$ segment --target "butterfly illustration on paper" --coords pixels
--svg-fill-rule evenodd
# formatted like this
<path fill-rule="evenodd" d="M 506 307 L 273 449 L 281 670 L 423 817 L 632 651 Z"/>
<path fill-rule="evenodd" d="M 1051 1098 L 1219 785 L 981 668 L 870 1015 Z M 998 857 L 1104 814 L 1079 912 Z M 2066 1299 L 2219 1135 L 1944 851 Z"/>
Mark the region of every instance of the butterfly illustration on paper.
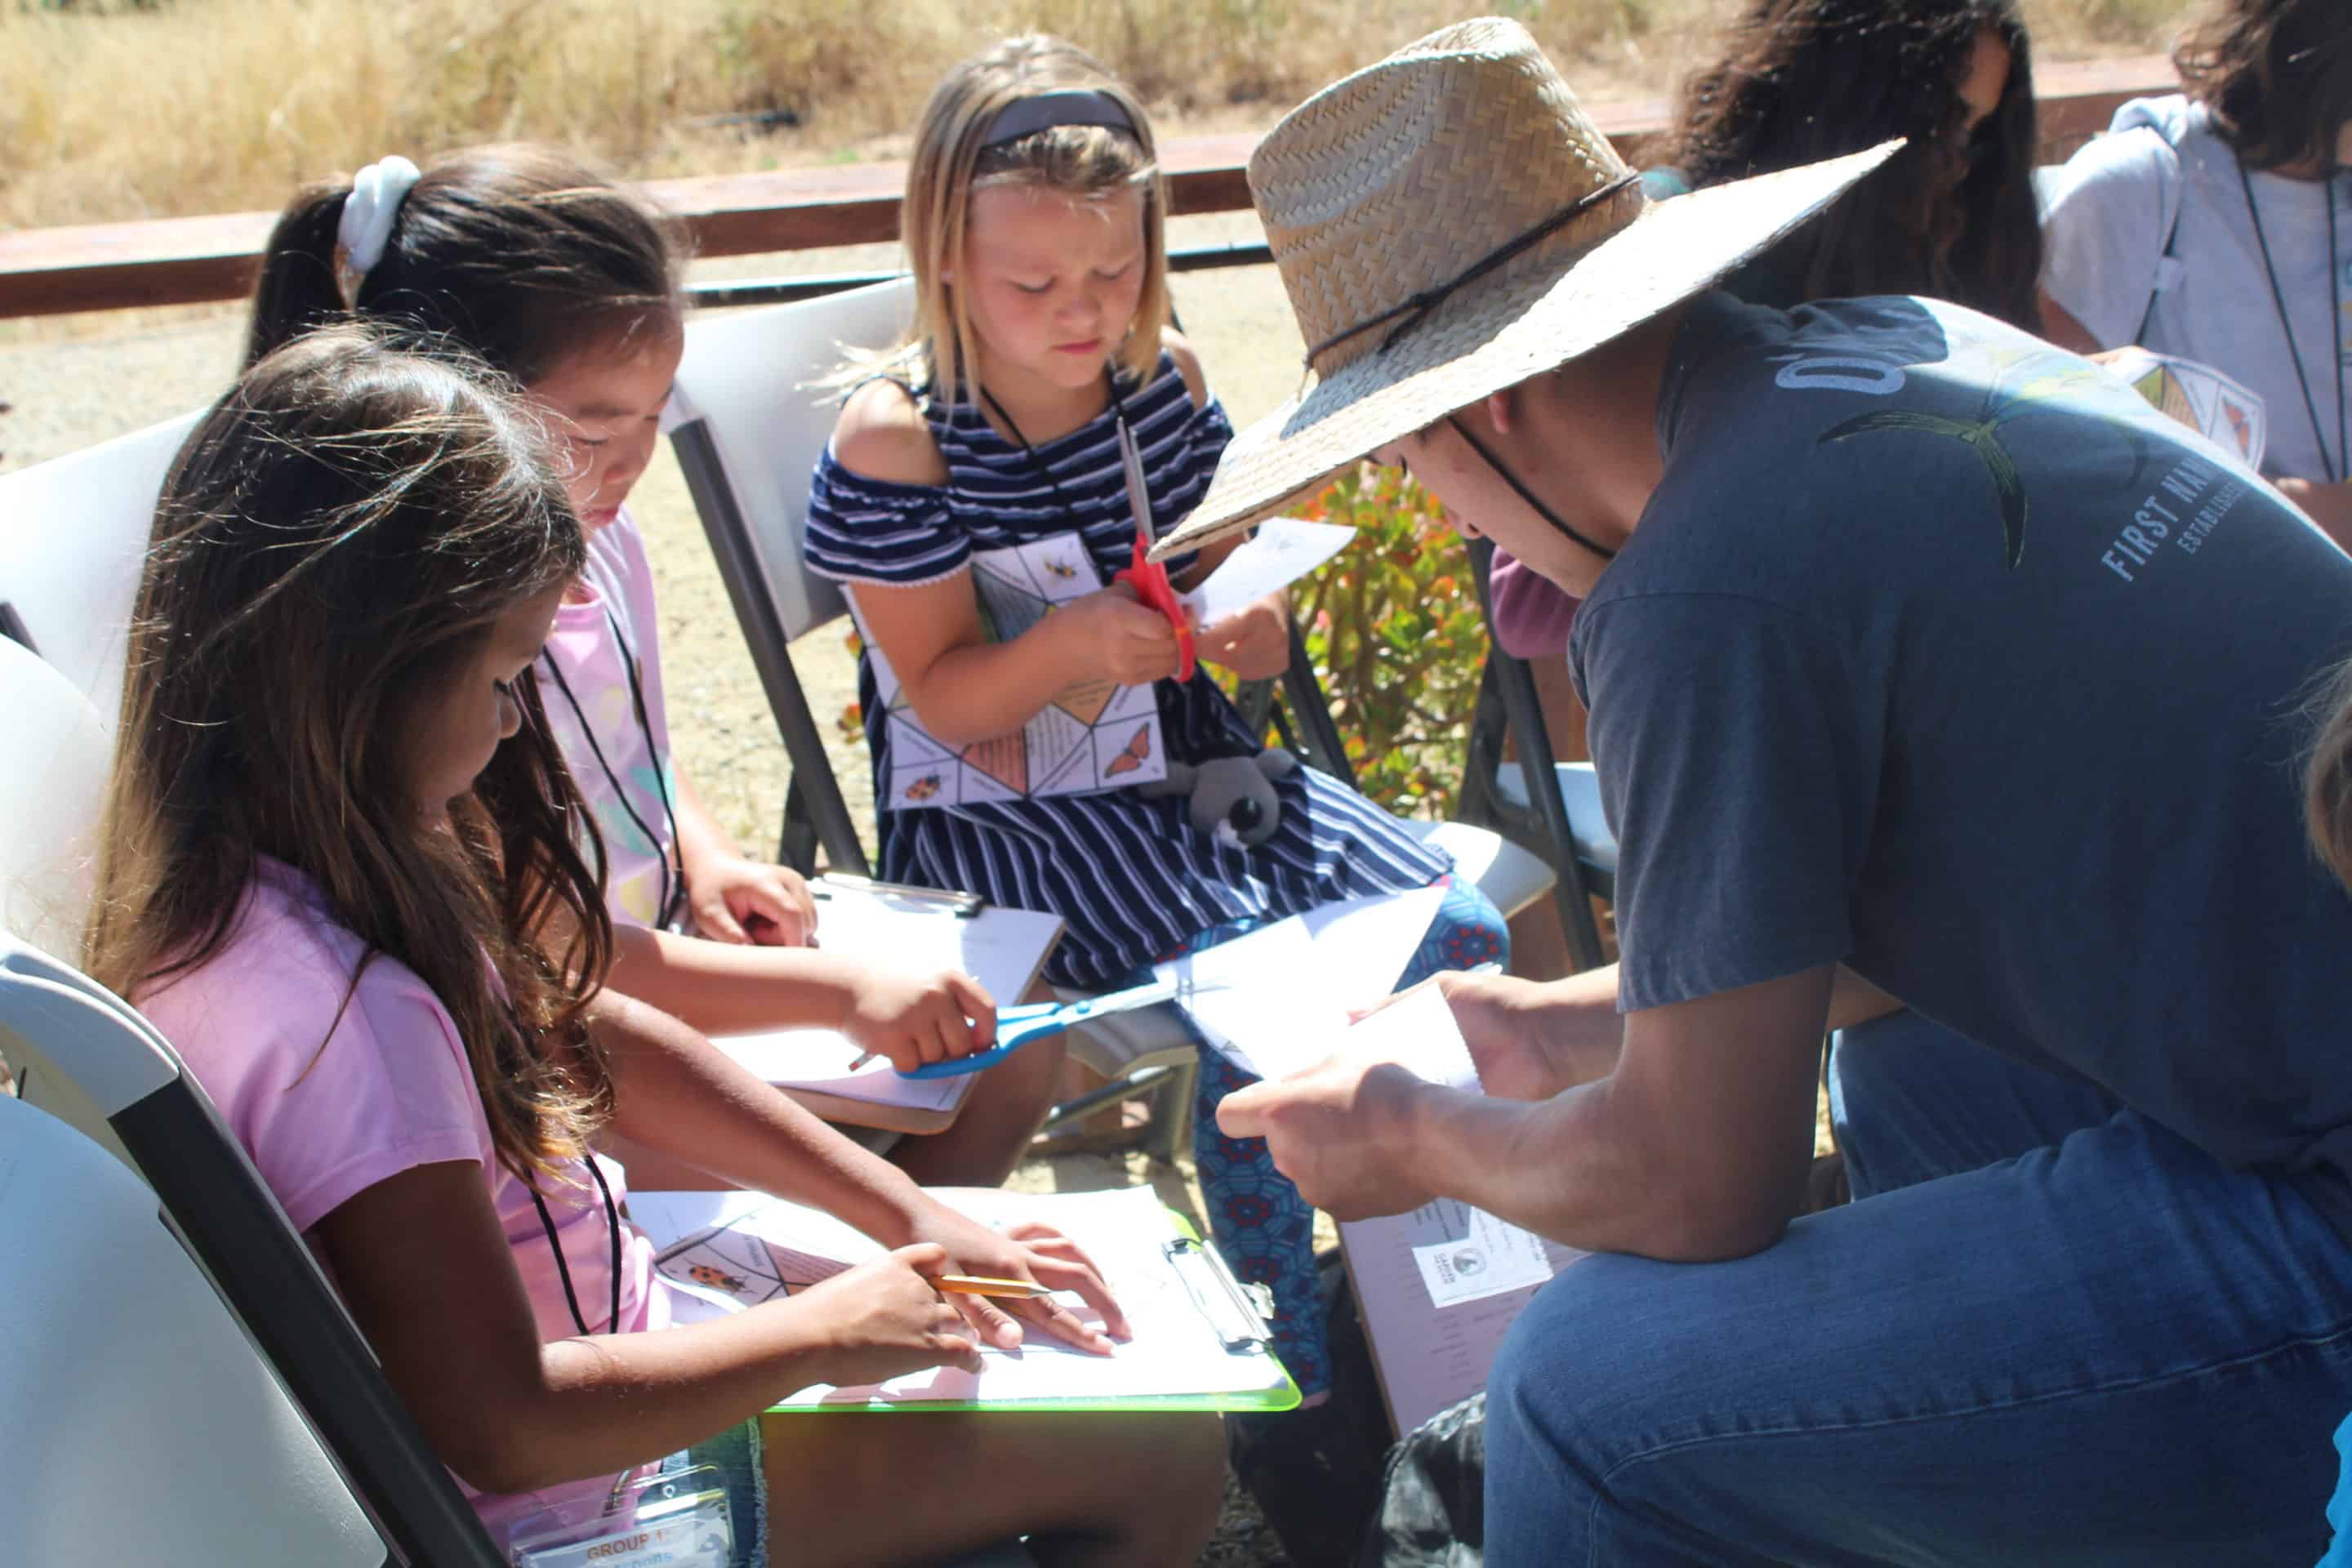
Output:
<path fill-rule="evenodd" d="M 1078 576 L 1076 567 L 1057 559 L 1047 558 L 1044 563 L 1045 569 L 1055 579 L 1066 581 L 1074 580 Z"/>
<path fill-rule="evenodd" d="M 929 774 L 919 778 L 908 785 L 904 792 L 905 798 L 910 801 L 919 802 L 928 800 L 935 796 L 941 787 L 942 780 L 939 774 Z"/>
<path fill-rule="evenodd" d="M 1139 769 L 1150 755 L 1150 727 L 1148 723 L 1139 728 L 1121 752 L 1112 758 L 1106 768 L 1106 776 L 1113 777 Z"/>
<path fill-rule="evenodd" d="M 709 1265 L 698 1263 L 690 1266 L 688 1272 L 693 1282 L 735 1294 L 744 1293 L 748 1288 L 744 1280 Z"/>
<path fill-rule="evenodd" d="M 2252 439 L 2250 417 L 2245 410 L 2225 396 L 2218 400 L 2230 426 L 2240 457 L 2247 457 L 2252 450 Z"/>

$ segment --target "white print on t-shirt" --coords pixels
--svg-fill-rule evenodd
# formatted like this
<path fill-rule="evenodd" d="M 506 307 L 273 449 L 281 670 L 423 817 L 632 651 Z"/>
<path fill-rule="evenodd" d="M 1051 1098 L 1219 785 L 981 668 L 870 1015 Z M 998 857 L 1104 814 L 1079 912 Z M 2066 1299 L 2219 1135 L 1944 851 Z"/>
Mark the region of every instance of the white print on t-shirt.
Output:
<path fill-rule="evenodd" d="M 1776 385 L 1785 390 L 1833 390 L 1887 396 L 1902 389 L 1906 379 L 1904 368 L 1872 359 L 1840 355 L 1790 358 L 1775 375 Z"/>
<path fill-rule="evenodd" d="M 1954 342 L 1947 363 L 1965 375 L 1973 368 L 1982 379 L 1983 398 L 1974 418 L 1958 418 L 1913 407 L 1856 414 L 1821 432 L 1815 442 L 1822 447 L 1856 439 L 1949 439 L 1969 447 L 1981 462 L 2001 527 L 2004 561 L 2013 570 L 2020 564 L 2026 546 L 2030 500 L 2024 474 L 2005 447 L 2005 426 L 2062 404 L 2072 413 L 2099 416 L 2146 456 L 2151 452 L 2141 426 L 2148 407 L 2141 394 L 2099 367 L 2044 345 L 2019 347 L 1962 341 Z M 2115 533 L 2100 562 L 2126 583 L 2135 582 L 2165 542 L 2192 554 L 2246 490 L 2246 483 L 2216 462 L 2184 457 L 2168 471 Z M 1885 396 L 1906 384 L 1905 370 L 1864 354 L 1790 356 L 1775 376 L 1778 386 L 1792 390 L 1834 390 Z"/>
<path fill-rule="evenodd" d="M 2155 559 L 2160 545 L 2168 542 L 2185 553 L 2194 554 L 2221 519 L 2246 492 L 2246 483 L 2213 466 L 2185 458 L 2163 477 L 2156 490 L 2146 497 L 2101 557 L 2102 563 L 2128 584 L 2138 580 L 2133 568 L 2145 568 Z"/>

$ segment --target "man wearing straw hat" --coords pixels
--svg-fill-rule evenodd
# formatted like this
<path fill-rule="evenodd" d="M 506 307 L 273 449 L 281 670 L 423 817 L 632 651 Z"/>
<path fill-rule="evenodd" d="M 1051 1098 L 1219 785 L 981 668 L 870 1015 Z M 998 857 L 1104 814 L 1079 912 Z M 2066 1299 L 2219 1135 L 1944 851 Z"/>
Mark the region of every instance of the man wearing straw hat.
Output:
<path fill-rule="evenodd" d="M 1286 119 L 1252 158 L 1250 180 L 1310 354 L 1311 385 L 1233 444 L 1209 496 L 1164 552 L 1228 532 L 1361 458 L 1410 468 L 1455 518 L 1584 599 L 1570 653 L 1620 855 L 1620 967 L 1553 984 L 1444 976 L 1486 1098 L 1341 1058 L 1225 1101 L 1225 1131 L 1265 1137 L 1309 1198 L 1344 1215 L 1394 1212 L 1443 1194 L 1587 1250 L 1524 1310 L 1492 1374 L 1486 1411 L 1485 1544 L 1490 1563 L 2308 1563 L 2325 1544 L 2330 1430 L 2352 1402 L 2352 905 L 2303 847 L 2297 767 L 2309 684 L 2352 648 L 2352 564 L 2242 468 L 2090 364 L 1960 308 L 1895 297 L 1769 311 L 1707 289 L 1869 171 L 1885 150 L 1650 204 L 1517 26 L 1479 20 L 1443 31 L 1327 89 Z M 1832 1099 L 1855 1201 L 1803 1217 L 1822 1034 L 1891 1010 L 1840 1040 Z"/>

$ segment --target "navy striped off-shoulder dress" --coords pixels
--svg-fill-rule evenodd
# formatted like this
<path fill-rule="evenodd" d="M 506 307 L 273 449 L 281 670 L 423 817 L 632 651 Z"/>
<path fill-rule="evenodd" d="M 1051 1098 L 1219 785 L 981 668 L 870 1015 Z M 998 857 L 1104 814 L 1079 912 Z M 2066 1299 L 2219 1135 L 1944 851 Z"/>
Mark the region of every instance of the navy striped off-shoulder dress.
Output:
<path fill-rule="evenodd" d="M 1046 971 L 1055 984 L 1089 988 L 1109 985 L 1214 925 L 1240 919 L 1276 919 L 1346 898 L 1426 886 L 1450 869 L 1450 859 L 1347 785 L 1303 767 L 1280 783 L 1281 826 L 1267 843 L 1244 850 L 1195 831 L 1179 797 L 1147 798 L 1133 789 L 880 813 L 881 874 L 887 879 L 970 889 L 1004 905 L 1057 912 L 1067 929 Z M 848 584 L 924 584 L 966 573 L 971 553 L 1077 531 L 1105 582 L 1129 563 L 1133 532 L 1117 440 L 1118 408 L 1031 452 L 998 435 L 973 403 L 929 398 L 925 416 L 950 473 L 944 487 L 883 483 L 844 468 L 828 450 L 815 469 L 804 547 L 811 570 Z M 1123 387 L 1122 403 L 1144 460 L 1156 531 L 1166 534 L 1199 502 L 1233 428 L 1215 400 L 1196 407 L 1172 360 L 1164 354 L 1148 384 Z M 1156 689 L 1168 755 L 1188 763 L 1256 752 L 1259 743 L 1204 670 L 1187 683 L 1163 679 Z M 888 780 L 887 734 L 869 661 L 861 666 L 861 695 L 877 779 Z"/>

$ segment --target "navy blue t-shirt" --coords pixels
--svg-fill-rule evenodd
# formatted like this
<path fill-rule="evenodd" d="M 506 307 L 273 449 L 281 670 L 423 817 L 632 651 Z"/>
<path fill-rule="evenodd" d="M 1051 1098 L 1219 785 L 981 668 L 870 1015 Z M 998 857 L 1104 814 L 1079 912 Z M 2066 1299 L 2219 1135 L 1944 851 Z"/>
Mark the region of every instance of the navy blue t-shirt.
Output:
<path fill-rule="evenodd" d="M 1606 807 L 1620 843 L 1621 1006 L 1654 1008 L 1840 961 L 1924 1015 L 2001 1052 L 2084 1078 L 2230 1164 L 2314 1173 L 2306 1190 L 2352 1239 L 2352 904 L 2305 846 L 2299 772 L 2315 686 L 2352 650 L 2352 563 L 2252 474 L 2098 367 L 1972 311 L 1906 297 L 1833 301 L 1781 313 L 1713 294 L 1699 300 L 1676 341 L 1657 412 L 1665 473 L 1632 540 L 1584 604 L 1570 646 Z"/>

